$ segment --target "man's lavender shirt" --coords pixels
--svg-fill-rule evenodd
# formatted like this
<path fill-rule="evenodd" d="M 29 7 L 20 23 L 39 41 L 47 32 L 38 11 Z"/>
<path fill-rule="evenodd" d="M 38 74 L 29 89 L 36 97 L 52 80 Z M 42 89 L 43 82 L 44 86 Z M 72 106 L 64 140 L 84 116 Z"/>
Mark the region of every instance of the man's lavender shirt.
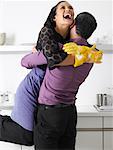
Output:
<path fill-rule="evenodd" d="M 51 105 L 55 105 L 61 103 L 67 104 L 71 104 L 75 103 L 76 95 L 80 86 L 85 80 L 89 73 L 93 65 L 92 63 L 84 63 L 84 64 L 80 66 L 75 68 L 76 67 L 71 66 L 59 67 L 54 68 L 56 69 L 50 70 L 47 68 L 45 76 L 42 84 L 40 90 L 39 94 L 38 103 L 42 104 Z M 87 41 L 81 38 L 77 38 L 73 41 L 80 45 L 86 45 L 88 44 Z"/>

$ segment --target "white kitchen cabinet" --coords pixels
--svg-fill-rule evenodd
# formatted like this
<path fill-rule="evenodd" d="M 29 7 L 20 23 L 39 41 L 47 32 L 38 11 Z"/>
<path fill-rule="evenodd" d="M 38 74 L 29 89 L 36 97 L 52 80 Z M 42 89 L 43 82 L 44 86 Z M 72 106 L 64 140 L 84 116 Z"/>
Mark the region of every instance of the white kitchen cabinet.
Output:
<path fill-rule="evenodd" d="M 100 117 L 90 117 L 86 116 L 88 117 L 78 117 L 77 130 L 76 146 L 75 147 L 76 150 L 103 150 L 103 145 L 102 141 L 103 143 L 102 136 L 102 118 Z"/>
<path fill-rule="evenodd" d="M 97 131 L 80 131 L 77 133 L 76 146 L 75 145 L 76 148 L 74 149 L 79 150 L 102 150 L 102 132 L 100 131 L 101 132 Z"/>
<path fill-rule="evenodd" d="M 113 131 L 104 131 L 104 150 L 113 150 Z"/>
<path fill-rule="evenodd" d="M 97 116 L 79 116 L 77 122 L 77 128 L 82 129 L 90 129 L 90 128 L 92 129 L 97 128 L 95 129 L 102 128 L 102 117 L 97 117 L 99 116 L 95 117 Z"/>
<path fill-rule="evenodd" d="M 11 143 L 5 142 L 1 142 L 0 140 L 0 150 L 21 150 L 21 145 Z"/>
<path fill-rule="evenodd" d="M 113 117 L 104 117 L 104 150 L 113 150 Z"/>
<path fill-rule="evenodd" d="M 22 144 L 22 150 L 34 150 L 34 146 L 23 146 Z"/>

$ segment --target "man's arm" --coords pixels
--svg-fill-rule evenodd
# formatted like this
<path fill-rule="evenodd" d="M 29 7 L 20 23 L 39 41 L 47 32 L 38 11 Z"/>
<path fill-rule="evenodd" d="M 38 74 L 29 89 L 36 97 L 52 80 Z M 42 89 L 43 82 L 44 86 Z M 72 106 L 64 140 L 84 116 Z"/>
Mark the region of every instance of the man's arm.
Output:
<path fill-rule="evenodd" d="M 65 66 L 74 65 L 75 61 L 75 56 L 71 55 L 68 55 L 61 63 L 54 65 L 57 66 Z"/>

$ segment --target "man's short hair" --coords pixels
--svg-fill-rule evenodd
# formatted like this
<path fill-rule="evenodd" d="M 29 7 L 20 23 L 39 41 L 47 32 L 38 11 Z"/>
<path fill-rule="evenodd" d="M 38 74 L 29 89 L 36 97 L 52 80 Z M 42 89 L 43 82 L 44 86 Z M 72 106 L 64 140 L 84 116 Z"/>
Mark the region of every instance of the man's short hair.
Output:
<path fill-rule="evenodd" d="M 78 14 L 76 18 L 75 19 L 76 29 L 76 33 L 80 35 L 82 37 L 86 39 L 88 39 L 92 34 L 96 28 L 97 27 L 97 23 L 95 17 L 91 14 L 87 12 L 83 12 L 79 14 Z"/>

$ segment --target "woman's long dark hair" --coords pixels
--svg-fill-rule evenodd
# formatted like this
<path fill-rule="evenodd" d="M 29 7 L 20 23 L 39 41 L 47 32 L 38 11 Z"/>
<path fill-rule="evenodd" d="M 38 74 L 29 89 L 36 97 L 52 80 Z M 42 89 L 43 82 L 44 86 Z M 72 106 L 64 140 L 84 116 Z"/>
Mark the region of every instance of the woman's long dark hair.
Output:
<path fill-rule="evenodd" d="M 51 10 L 49 14 L 45 23 L 44 22 L 44 26 L 53 27 L 57 26 L 56 25 L 55 21 L 53 19 L 55 18 L 57 6 L 61 3 L 63 2 L 67 2 L 65 1 L 61 1 L 57 3 Z"/>

